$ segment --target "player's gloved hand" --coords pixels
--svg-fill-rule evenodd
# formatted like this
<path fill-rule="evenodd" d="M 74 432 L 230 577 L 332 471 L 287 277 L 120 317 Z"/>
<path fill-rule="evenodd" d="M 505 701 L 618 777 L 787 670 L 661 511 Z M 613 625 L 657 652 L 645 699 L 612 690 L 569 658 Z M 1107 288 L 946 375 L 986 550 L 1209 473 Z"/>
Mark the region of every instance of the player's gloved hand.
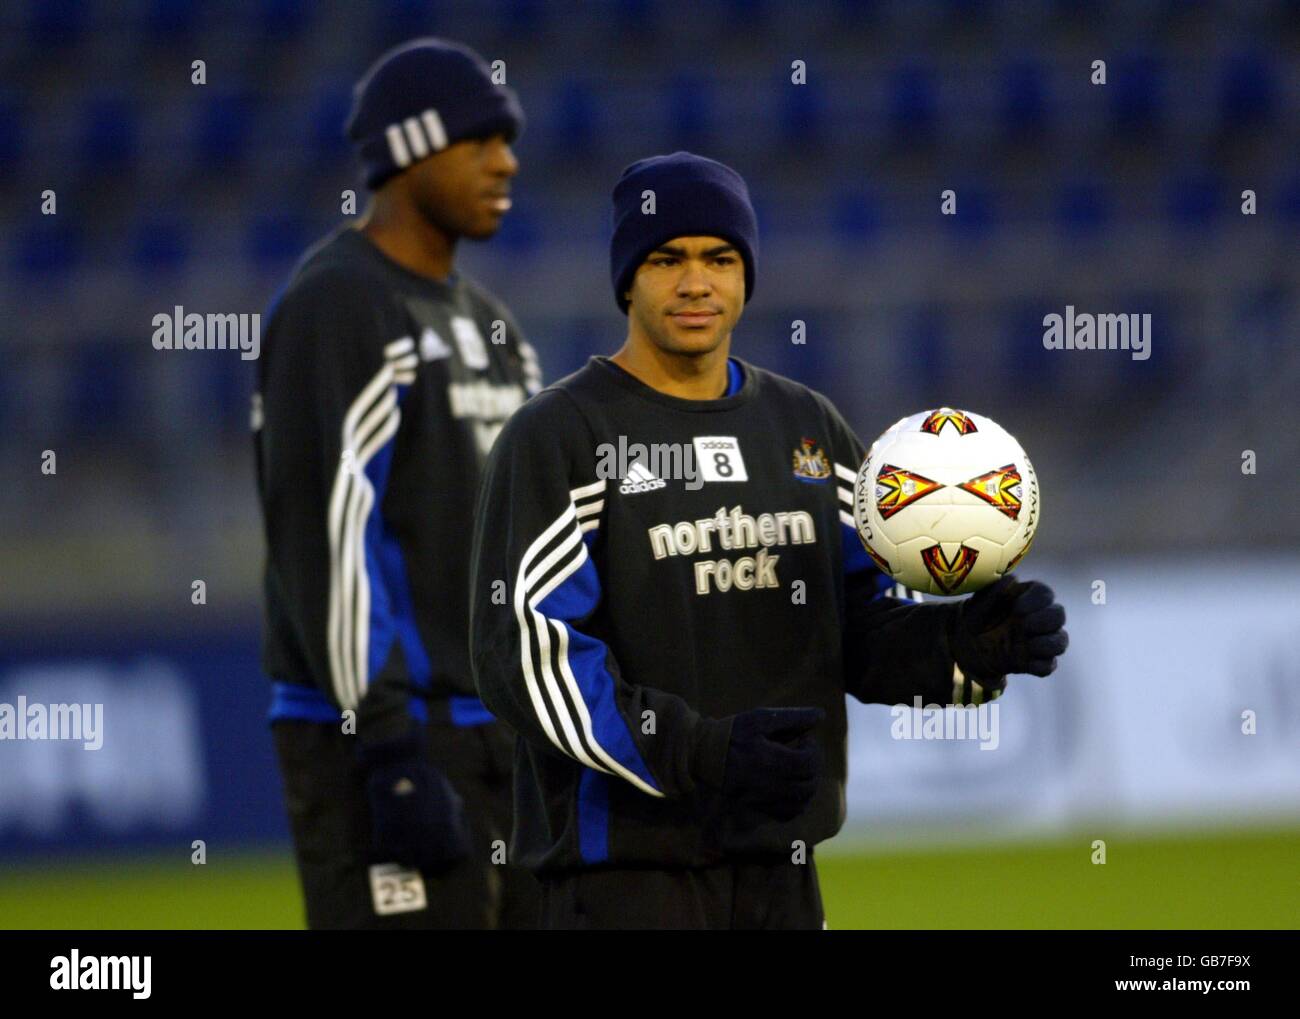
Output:
<path fill-rule="evenodd" d="M 782 822 L 793 819 L 805 809 L 817 790 L 821 764 L 821 750 L 810 731 L 826 717 L 821 708 L 759 708 L 734 715 L 725 765 L 722 792 L 728 806 L 733 809 L 748 810 Z"/>
<path fill-rule="evenodd" d="M 445 871 L 468 856 L 472 848 L 462 800 L 444 774 L 426 759 L 420 731 L 414 728 L 398 740 L 360 745 L 358 753 L 366 776 L 367 792 L 372 818 L 375 862 L 396 862 L 432 874 Z"/>
<path fill-rule="evenodd" d="M 1056 600 L 1050 587 L 1038 581 L 1019 582 L 1010 573 L 993 584 L 978 591 L 959 605 L 952 618 L 950 644 L 953 658 L 967 676 L 991 679 L 1011 673 L 1025 673 L 1046 677 L 1056 669 L 1058 656 L 1064 653 L 1068 645 L 1068 635 L 1064 629 L 1065 610 Z"/>

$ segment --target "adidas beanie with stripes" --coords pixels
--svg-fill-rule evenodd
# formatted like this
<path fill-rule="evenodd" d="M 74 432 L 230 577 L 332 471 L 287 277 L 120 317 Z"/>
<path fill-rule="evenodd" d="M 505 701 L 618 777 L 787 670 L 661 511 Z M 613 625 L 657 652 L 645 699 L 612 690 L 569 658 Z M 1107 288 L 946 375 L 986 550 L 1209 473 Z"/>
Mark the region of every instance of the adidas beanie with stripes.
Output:
<path fill-rule="evenodd" d="M 394 174 L 462 139 L 501 132 L 512 142 L 523 129 L 524 115 L 513 90 L 493 82 L 487 63 L 470 48 L 448 40 L 424 36 L 389 50 L 370 68 L 354 88 L 352 108 L 345 129 L 362 162 L 366 186 L 373 191 Z"/>

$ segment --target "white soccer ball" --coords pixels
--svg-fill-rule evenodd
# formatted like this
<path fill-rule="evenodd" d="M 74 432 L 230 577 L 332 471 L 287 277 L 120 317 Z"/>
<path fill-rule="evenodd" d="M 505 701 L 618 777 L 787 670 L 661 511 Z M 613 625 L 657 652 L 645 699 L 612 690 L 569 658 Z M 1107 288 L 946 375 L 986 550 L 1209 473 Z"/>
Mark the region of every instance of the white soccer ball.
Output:
<path fill-rule="evenodd" d="M 906 587 L 934 595 L 959 595 L 980 589 L 1014 568 L 1027 553 L 1039 522 L 1039 489 L 1034 469 L 1021 446 L 1007 431 L 985 416 L 945 407 L 902 418 L 874 442 L 856 476 L 853 514 L 861 542 L 878 567 Z"/>

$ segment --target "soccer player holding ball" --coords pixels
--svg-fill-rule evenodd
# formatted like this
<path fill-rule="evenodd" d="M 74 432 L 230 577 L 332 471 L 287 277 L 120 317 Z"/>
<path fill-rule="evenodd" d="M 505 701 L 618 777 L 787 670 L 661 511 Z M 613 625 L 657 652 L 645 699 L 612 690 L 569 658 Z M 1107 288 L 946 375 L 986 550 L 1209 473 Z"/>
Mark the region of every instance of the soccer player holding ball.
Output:
<path fill-rule="evenodd" d="M 624 346 L 543 390 L 507 421 L 485 469 L 474 536 L 471 649 L 478 689 L 487 707 L 517 730 L 512 858 L 541 877 L 543 926 L 554 928 L 820 928 L 825 924 L 812 848 L 838 831 L 844 818 L 846 693 L 868 703 L 974 703 L 1002 692 L 1009 672 L 1049 675 L 1067 644 L 1063 610 L 1045 585 L 1005 577 L 961 602 L 920 604 L 896 595 L 895 586 L 869 559 L 854 527 L 852 488 L 865 448 L 829 401 L 802 385 L 731 356 L 732 333 L 754 288 L 758 249 L 757 224 L 742 177 L 721 163 L 680 151 L 629 165 L 615 187 L 611 271 L 616 300 L 629 319 Z M 612 477 L 610 450 L 635 450 L 637 461 Z"/>
<path fill-rule="evenodd" d="M 267 541 L 264 667 L 275 682 L 271 717 L 310 928 L 478 928 L 536 926 L 537 890 L 530 874 L 495 859 L 509 833 L 511 733 L 488 713 L 475 694 L 468 654 L 469 538 L 476 487 L 489 449 L 507 416 L 541 385 L 537 360 L 506 309 L 482 288 L 453 270 L 457 240 L 491 238 L 509 207 L 509 185 L 519 166 L 509 146 L 523 125 L 514 93 L 494 83 L 481 57 L 460 45 L 430 38 L 413 41 L 386 54 L 357 85 L 348 127 L 373 197 L 359 224 L 340 227 L 303 257 L 270 314 L 254 412 L 259 488 Z"/>

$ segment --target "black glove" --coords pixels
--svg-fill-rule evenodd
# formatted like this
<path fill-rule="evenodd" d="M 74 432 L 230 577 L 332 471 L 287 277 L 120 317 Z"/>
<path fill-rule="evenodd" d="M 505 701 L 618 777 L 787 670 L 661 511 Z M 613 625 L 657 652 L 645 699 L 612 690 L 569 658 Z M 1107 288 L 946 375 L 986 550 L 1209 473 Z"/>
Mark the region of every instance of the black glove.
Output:
<path fill-rule="evenodd" d="M 722 789 L 728 810 L 784 822 L 793 819 L 805 809 L 817 790 L 821 764 L 821 749 L 810 731 L 824 720 L 825 712 L 819 708 L 758 708 L 733 716 Z"/>
<path fill-rule="evenodd" d="M 374 862 L 396 862 L 432 874 L 445 871 L 468 856 L 472 848 L 461 799 L 443 773 L 427 760 L 419 730 L 414 729 L 398 740 L 361 745 L 358 752 L 364 770 L 372 821 Z"/>
<path fill-rule="evenodd" d="M 1046 585 L 1038 581 L 1020 582 L 1010 573 L 959 604 L 950 628 L 950 646 L 954 660 L 966 675 L 983 681 L 996 679 L 1010 673 L 1027 673 L 1045 677 L 1055 670 L 1058 656 L 1064 653 L 1068 645 L 1068 634 L 1064 631 L 1065 609 L 1054 600 L 1054 592 Z"/>

